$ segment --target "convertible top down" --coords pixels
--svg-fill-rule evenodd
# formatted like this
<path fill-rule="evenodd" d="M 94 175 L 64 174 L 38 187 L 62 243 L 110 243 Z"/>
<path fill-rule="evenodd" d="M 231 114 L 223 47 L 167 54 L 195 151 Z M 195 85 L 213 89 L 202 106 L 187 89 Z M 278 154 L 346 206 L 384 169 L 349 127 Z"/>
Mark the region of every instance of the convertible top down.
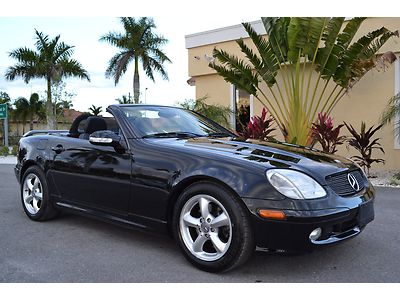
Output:
<path fill-rule="evenodd" d="M 65 210 L 145 230 L 153 230 L 170 234 L 175 238 L 186 258 L 200 269 L 211 272 L 225 271 L 241 265 L 257 249 L 303 251 L 346 240 L 359 234 L 374 217 L 374 189 L 360 168 L 350 160 L 311 149 L 294 145 L 242 139 L 214 122 L 196 113 L 173 107 L 146 105 L 110 105 L 107 110 L 113 117 L 107 118 L 83 114 L 75 120 L 69 131 L 31 131 L 20 140 L 16 176 L 21 186 L 21 200 L 26 214 L 31 220 L 42 221 L 56 217 L 59 212 Z"/>

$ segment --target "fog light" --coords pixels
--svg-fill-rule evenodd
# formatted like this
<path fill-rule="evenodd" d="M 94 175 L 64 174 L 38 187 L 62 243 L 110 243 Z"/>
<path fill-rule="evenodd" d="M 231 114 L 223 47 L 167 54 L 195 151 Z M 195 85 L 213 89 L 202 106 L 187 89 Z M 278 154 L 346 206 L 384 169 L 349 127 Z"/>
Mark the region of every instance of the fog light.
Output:
<path fill-rule="evenodd" d="M 310 233 L 309 238 L 310 240 L 314 241 L 316 240 L 321 236 L 322 230 L 321 228 L 317 228 L 315 229 Z"/>

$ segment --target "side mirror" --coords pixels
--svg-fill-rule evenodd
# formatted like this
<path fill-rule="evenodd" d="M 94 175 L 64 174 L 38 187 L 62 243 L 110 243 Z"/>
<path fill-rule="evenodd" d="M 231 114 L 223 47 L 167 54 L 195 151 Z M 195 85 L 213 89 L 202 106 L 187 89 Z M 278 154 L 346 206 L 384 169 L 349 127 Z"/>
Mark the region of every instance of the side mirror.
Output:
<path fill-rule="evenodd" d="M 105 146 L 111 146 L 117 149 L 118 148 L 123 148 L 120 142 L 121 138 L 121 137 L 114 133 L 114 132 L 107 130 L 103 131 L 97 131 L 91 134 L 89 138 L 89 142 L 94 145 Z"/>

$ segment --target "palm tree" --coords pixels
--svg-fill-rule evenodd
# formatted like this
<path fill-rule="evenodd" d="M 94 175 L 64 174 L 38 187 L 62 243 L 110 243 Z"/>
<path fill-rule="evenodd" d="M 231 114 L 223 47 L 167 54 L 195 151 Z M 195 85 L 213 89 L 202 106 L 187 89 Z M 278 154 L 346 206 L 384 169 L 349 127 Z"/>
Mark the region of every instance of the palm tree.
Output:
<path fill-rule="evenodd" d="M 217 59 L 209 65 L 227 81 L 251 94 L 265 106 L 274 118 L 286 141 L 303 145 L 308 145 L 312 144 L 311 127 L 319 112 L 330 114 L 334 107 L 365 74 L 375 67 L 383 67 L 396 59 L 394 53 L 389 51 L 383 54 L 377 54 L 380 48 L 393 36 L 399 36 L 398 31 L 393 32 L 383 27 L 366 34 L 353 43 L 353 39 L 365 18 L 353 18 L 345 24 L 345 18 L 341 17 L 331 18 L 283 17 L 285 18 L 266 17 L 261 19 L 269 39 L 259 36 L 249 23 L 242 23 L 256 51 L 241 39 L 236 42 L 245 58 L 241 59 L 223 50 L 214 49 L 213 56 Z"/>
<path fill-rule="evenodd" d="M 17 64 L 10 66 L 6 72 L 5 76 L 7 80 L 13 80 L 18 77 L 22 77 L 27 84 L 32 78 L 42 78 L 46 79 L 47 85 L 47 96 L 46 107 L 47 127 L 54 130 L 56 126 L 56 119 L 53 108 L 52 93 L 52 85 L 64 78 L 73 77 L 90 80 L 88 73 L 77 60 L 71 58 L 73 51 L 73 47 L 59 41 L 60 35 L 56 36 L 54 39 L 50 39 L 49 36 L 35 30 L 36 36 L 36 51 L 25 47 L 19 48 L 12 51 L 9 55 L 12 58 L 17 60 Z"/>
<path fill-rule="evenodd" d="M 128 96 L 124 95 L 123 94 L 121 98 L 114 99 L 120 104 L 129 104 L 133 103 L 131 96 L 130 92 L 129 94 L 128 92 Z"/>
<path fill-rule="evenodd" d="M 19 122 L 22 122 L 23 127 L 21 128 L 23 129 L 22 136 L 25 132 L 25 126 L 29 117 L 31 109 L 29 105 L 29 101 L 25 98 L 24 97 L 20 97 L 14 102 L 15 108 L 14 114 L 16 121 L 17 119 L 17 128 Z"/>
<path fill-rule="evenodd" d="M 102 111 L 102 107 L 97 107 L 94 105 L 92 105 L 89 109 L 89 110 L 91 113 L 92 114 L 96 116 L 100 115 L 100 114 Z"/>
<path fill-rule="evenodd" d="M 387 106 L 382 114 L 381 118 L 381 122 L 384 126 L 385 125 L 389 124 L 392 120 L 395 120 L 395 134 L 396 136 L 400 141 L 400 93 L 399 93 L 390 99 Z M 399 116 L 397 120 L 396 116 Z"/>
<path fill-rule="evenodd" d="M 164 80 L 168 80 L 168 76 L 163 65 L 166 62 L 171 62 L 160 48 L 169 41 L 161 36 L 155 34 L 152 30 L 156 28 L 153 19 L 145 17 L 137 19 L 130 17 L 122 17 L 120 20 L 124 28 L 124 33 L 110 32 L 102 36 L 100 40 L 108 43 L 120 49 L 118 53 L 110 59 L 106 73 L 107 78 L 113 77 L 115 85 L 117 85 L 122 75 L 126 72 L 128 66 L 132 61 L 134 64 L 134 73 L 133 84 L 134 102 L 139 103 L 140 86 L 139 73 L 139 62 L 141 62 L 143 69 L 148 77 L 154 82 L 154 71 L 160 74 Z"/>
<path fill-rule="evenodd" d="M 30 130 L 33 130 L 33 126 L 34 118 L 41 119 L 42 116 L 41 113 L 43 109 L 44 103 L 43 101 L 39 100 L 39 95 L 36 93 L 32 93 L 28 102 L 29 107 L 28 110 L 28 118 L 30 121 Z"/>

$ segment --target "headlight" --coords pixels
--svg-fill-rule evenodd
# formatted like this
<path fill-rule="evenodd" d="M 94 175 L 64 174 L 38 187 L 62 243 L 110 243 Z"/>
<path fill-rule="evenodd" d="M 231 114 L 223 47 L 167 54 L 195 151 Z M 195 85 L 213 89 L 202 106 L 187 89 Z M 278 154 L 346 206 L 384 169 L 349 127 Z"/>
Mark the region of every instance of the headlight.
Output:
<path fill-rule="evenodd" d="M 267 177 L 272 186 L 278 190 L 281 193 L 287 197 L 295 199 L 313 199 L 322 197 L 326 196 L 325 190 L 315 180 L 308 176 L 303 173 L 297 171 L 285 169 L 271 169 L 266 172 Z"/>

